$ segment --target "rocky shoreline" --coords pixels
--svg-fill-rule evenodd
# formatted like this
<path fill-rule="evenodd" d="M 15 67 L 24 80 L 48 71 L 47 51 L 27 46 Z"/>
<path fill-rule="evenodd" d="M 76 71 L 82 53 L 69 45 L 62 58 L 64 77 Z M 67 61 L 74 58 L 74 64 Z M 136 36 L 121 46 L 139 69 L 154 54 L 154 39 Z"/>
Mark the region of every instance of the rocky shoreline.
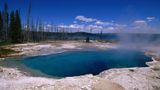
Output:
<path fill-rule="evenodd" d="M 28 76 L 24 73 L 28 73 L 27 72 L 23 72 L 16 68 L 13 68 L 0 66 L 0 90 L 160 90 L 160 54 L 153 49 L 146 51 L 146 54 L 152 56 L 153 61 L 151 62 L 147 62 L 147 65 L 150 67 L 132 68 L 112 69 L 101 72 L 99 75 L 95 76 L 91 75 L 87 75 L 75 77 L 70 77 L 59 79 L 43 77 L 38 77 Z M 69 41 L 63 42 L 59 41 L 56 41 L 52 42 L 31 43 L 23 44 L 18 44 L 5 46 L 4 48 L 10 49 L 20 52 L 9 56 L 13 57 L 18 56 L 31 56 L 58 53 L 71 50 L 81 50 L 85 48 L 90 49 L 96 48 L 101 50 L 113 48 L 117 48 L 116 44 L 109 43 L 97 42 L 94 41 L 90 43 L 85 43 L 82 41 Z"/>

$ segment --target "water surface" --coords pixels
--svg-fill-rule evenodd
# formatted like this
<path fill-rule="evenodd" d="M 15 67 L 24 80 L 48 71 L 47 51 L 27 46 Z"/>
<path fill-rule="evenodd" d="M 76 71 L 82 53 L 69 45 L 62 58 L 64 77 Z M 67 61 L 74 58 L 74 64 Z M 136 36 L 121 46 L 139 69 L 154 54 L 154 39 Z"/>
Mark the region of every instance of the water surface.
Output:
<path fill-rule="evenodd" d="M 41 71 L 41 72 L 51 76 L 60 77 L 77 76 L 87 74 L 92 74 L 96 75 L 105 70 L 113 68 L 119 68 L 138 67 L 146 67 L 146 66 L 145 62 L 150 61 L 151 61 L 151 58 L 144 55 L 144 53 L 139 51 L 131 50 L 106 50 L 104 51 L 70 51 L 62 53 L 44 56 L 39 56 L 23 58 L 22 63 L 28 67 L 32 69 Z"/>

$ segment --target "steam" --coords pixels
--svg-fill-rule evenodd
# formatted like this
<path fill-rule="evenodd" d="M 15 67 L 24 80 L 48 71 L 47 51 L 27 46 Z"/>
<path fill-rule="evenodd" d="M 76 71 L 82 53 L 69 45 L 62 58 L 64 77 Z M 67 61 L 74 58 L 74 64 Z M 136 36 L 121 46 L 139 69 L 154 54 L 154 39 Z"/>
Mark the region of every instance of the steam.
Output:
<path fill-rule="evenodd" d="M 155 30 L 156 29 L 149 28 L 151 27 L 146 26 L 145 28 L 139 28 L 135 27 L 137 28 L 133 30 L 129 30 L 125 31 L 125 30 L 118 33 L 117 34 L 119 39 L 118 43 L 120 48 L 136 49 L 147 49 L 155 47 L 159 45 L 160 45 L 160 32 Z"/>

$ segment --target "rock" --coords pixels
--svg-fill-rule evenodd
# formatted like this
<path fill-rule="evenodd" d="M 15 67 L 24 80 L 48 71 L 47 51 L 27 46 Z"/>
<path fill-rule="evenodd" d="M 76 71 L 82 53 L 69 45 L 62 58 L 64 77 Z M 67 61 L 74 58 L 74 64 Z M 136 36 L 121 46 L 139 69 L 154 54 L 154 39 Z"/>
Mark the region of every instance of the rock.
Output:
<path fill-rule="evenodd" d="M 149 62 L 145 63 L 149 66 L 150 66 L 151 69 L 158 71 L 160 70 L 160 62 L 158 61 L 152 61 L 154 62 Z"/>
<path fill-rule="evenodd" d="M 130 72 L 134 72 L 136 70 L 132 69 L 129 69 Z"/>
<path fill-rule="evenodd" d="M 135 72 L 131 72 L 128 68 L 118 69 L 113 69 L 105 71 L 99 74 L 98 76 L 106 80 L 109 80 L 117 83 L 124 87 L 127 90 L 136 90 L 134 89 L 143 90 L 154 90 L 152 86 L 159 86 L 160 80 L 160 79 L 158 79 L 160 74 L 157 73 L 158 71 L 153 70 L 149 67 L 144 67 L 140 68 L 132 68 L 134 71 Z"/>
<path fill-rule="evenodd" d="M 100 79 L 99 81 L 92 86 L 92 90 L 125 90 L 123 87 L 118 84 L 112 82 L 107 80 Z"/>
<path fill-rule="evenodd" d="M 3 70 L 0 66 L 0 72 L 3 72 Z"/>
<path fill-rule="evenodd" d="M 158 57 L 154 59 L 158 60 L 156 61 L 160 61 L 160 57 Z"/>
<path fill-rule="evenodd" d="M 159 71 L 160 70 L 160 66 L 158 66 L 154 65 L 156 66 L 151 66 L 150 68 L 156 71 Z"/>

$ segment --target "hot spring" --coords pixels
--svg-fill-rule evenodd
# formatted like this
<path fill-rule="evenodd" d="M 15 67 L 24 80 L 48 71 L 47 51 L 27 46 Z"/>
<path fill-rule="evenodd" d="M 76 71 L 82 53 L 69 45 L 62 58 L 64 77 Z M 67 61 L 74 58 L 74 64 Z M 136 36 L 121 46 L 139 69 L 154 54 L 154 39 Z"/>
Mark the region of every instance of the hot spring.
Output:
<path fill-rule="evenodd" d="M 21 62 L 22 63 L 29 68 L 35 70 L 37 70 L 45 74 L 56 77 L 66 77 L 83 75 L 87 74 L 91 74 L 96 75 L 105 70 L 113 68 L 120 68 L 139 67 L 146 67 L 146 62 L 151 61 L 151 58 L 145 55 L 143 52 L 134 50 L 107 50 L 103 51 L 69 51 L 57 54 L 55 54 L 44 56 L 27 57 L 22 59 Z"/>

